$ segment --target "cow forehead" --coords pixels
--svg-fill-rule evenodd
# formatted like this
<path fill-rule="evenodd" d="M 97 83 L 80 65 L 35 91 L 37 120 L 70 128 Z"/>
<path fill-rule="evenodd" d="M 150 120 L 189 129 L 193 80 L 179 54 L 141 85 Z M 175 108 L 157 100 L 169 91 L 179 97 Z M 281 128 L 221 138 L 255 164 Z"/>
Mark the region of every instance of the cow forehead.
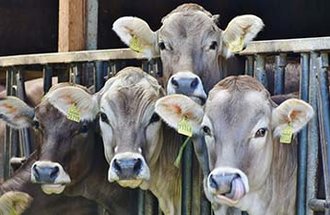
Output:
<path fill-rule="evenodd" d="M 220 90 L 215 94 L 213 94 L 211 99 L 207 102 L 205 110 L 206 115 L 209 117 L 211 122 L 213 122 L 213 126 L 217 131 L 218 129 L 223 130 L 234 131 L 237 129 L 246 130 L 252 129 L 260 120 L 271 117 L 271 107 L 270 103 L 268 99 L 263 92 L 257 91 L 253 91 L 239 92 L 241 91 L 230 92 L 227 90 Z"/>
<path fill-rule="evenodd" d="M 215 34 L 218 29 L 216 25 L 210 17 L 206 13 L 199 11 L 189 12 L 173 13 L 167 17 L 164 21 L 159 33 L 160 39 L 163 37 L 180 38 L 185 38 L 190 36 L 200 37 L 204 37 L 203 33 L 208 35 L 209 34 Z"/>

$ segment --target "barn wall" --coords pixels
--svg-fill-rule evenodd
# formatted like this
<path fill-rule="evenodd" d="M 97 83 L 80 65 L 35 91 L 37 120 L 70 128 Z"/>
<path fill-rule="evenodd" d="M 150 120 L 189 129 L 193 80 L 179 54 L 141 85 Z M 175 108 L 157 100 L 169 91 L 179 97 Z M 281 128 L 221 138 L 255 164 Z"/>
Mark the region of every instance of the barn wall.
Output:
<path fill-rule="evenodd" d="M 119 17 L 127 15 L 137 16 L 147 21 L 153 30 L 159 29 L 161 18 L 177 6 L 185 2 L 194 2 L 200 4 L 212 13 L 221 15 L 220 24 L 220 28 L 225 28 L 228 22 L 234 17 L 241 14 L 251 13 L 260 16 L 264 21 L 266 25 L 265 29 L 259 34 L 257 39 L 278 39 L 304 37 L 326 36 L 330 36 L 330 1 L 326 0 L 292 0 L 288 1 L 282 0 L 214 0 L 185 1 L 179 0 L 169 0 L 165 1 L 161 0 L 136 0 L 138 1 L 124 0 L 119 1 L 111 0 L 99 0 L 99 23 L 98 36 L 99 48 L 125 47 L 111 30 L 112 23 Z"/>

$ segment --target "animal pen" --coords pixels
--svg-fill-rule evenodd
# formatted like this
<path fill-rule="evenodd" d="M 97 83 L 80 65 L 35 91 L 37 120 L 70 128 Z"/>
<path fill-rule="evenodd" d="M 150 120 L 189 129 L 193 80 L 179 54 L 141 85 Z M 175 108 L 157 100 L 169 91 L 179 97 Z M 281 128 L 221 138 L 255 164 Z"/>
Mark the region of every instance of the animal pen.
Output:
<path fill-rule="evenodd" d="M 330 213 L 330 118 L 328 69 L 329 65 L 330 37 L 321 37 L 313 38 L 282 40 L 275 40 L 251 42 L 239 55 L 246 56 L 246 74 L 256 77 L 274 95 L 280 95 L 285 93 L 284 88 L 287 61 L 293 59 L 300 62 L 299 81 L 299 97 L 311 104 L 315 111 L 315 116 L 305 129 L 299 133 L 299 140 L 296 215 L 313 214 L 317 211 L 323 211 L 325 215 Z M 17 96 L 24 99 L 24 80 L 30 69 L 38 73 L 44 78 L 44 89 L 46 93 L 51 86 L 53 76 L 58 76 L 58 82 L 68 81 L 72 83 L 86 84 L 88 79 L 93 81 L 88 85 L 94 85 L 96 92 L 102 87 L 106 79 L 112 76 L 123 67 L 129 66 L 133 59 L 147 72 L 157 77 L 162 75 L 160 59 L 153 59 L 149 61 L 139 54 L 127 49 L 111 49 L 109 50 L 83 51 L 56 53 L 23 55 L 0 57 L 0 70 L 6 72 L 6 84 L 7 94 Z M 183 175 L 182 184 L 182 214 L 210 214 L 210 204 L 202 197 L 202 186 L 200 181 L 192 181 L 192 175 L 193 155 L 193 148 L 190 143 L 185 149 L 182 166 Z M 5 179 L 10 176 L 9 159 L 14 156 L 27 157 L 33 151 L 28 129 L 17 132 L 7 128 L 5 137 L 3 174 Z M 139 215 L 160 214 L 156 201 L 149 193 L 140 192 L 139 199 Z M 270 84 L 266 74 L 266 65 L 269 61 L 274 67 L 272 73 L 274 80 L 274 90 L 269 89 Z M 192 203 L 197 197 L 200 202 L 200 208 L 198 212 L 192 208 Z"/>

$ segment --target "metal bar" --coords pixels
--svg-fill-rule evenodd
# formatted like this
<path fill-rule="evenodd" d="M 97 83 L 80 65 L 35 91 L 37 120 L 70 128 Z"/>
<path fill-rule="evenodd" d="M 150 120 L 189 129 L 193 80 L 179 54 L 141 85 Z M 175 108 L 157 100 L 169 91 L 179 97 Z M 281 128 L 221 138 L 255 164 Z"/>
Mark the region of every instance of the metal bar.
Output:
<path fill-rule="evenodd" d="M 321 146 L 322 158 L 325 187 L 326 200 L 329 201 L 330 199 L 330 171 L 329 167 L 330 163 L 329 155 L 330 149 L 330 115 L 329 111 L 330 107 L 329 102 L 329 95 L 328 86 L 329 86 L 327 69 L 329 66 L 328 57 L 328 53 L 322 53 L 318 60 L 319 65 L 318 73 L 317 78 L 318 76 L 318 110 L 320 134 Z M 329 208 L 325 208 L 325 214 L 328 215 L 330 214 Z"/>
<path fill-rule="evenodd" d="M 19 129 L 19 144 L 20 152 L 19 156 L 22 157 L 22 156 L 26 158 L 30 155 L 32 146 L 31 141 L 31 136 L 29 128 Z M 17 72 L 16 76 L 17 90 L 17 97 L 24 101 L 25 99 L 26 101 L 26 96 L 23 72 L 21 69 Z"/>
<path fill-rule="evenodd" d="M 44 94 L 46 94 L 48 92 L 52 85 L 52 81 L 53 71 L 52 67 L 50 65 L 46 64 L 43 68 L 43 74 L 44 86 L 43 84 Z"/>
<path fill-rule="evenodd" d="M 265 56 L 261 55 L 256 55 L 256 69 L 254 74 L 255 78 L 263 84 L 266 89 L 268 89 L 268 82 L 265 67 Z"/>
<path fill-rule="evenodd" d="M 296 214 L 301 215 L 305 215 L 306 189 L 307 167 L 307 146 L 308 142 L 307 135 L 307 127 L 299 131 L 298 138 L 299 142 L 298 147 L 298 155 L 297 178 L 297 182 L 296 205 Z M 307 102 L 308 100 L 308 94 L 309 72 L 309 54 L 302 52 L 300 60 L 301 69 L 300 74 L 300 91 L 299 89 L 300 99 L 301 99 Z"/>
<path fill-rule="evenodd" d="M 308 205 L 312 210 L 317 212 L 321 211 L 325 211 L 325 209 L 330 209 L 330 202 L 326 200 L 314 199 L 312 199 L 308 201 Z"/>
<path fill-rule="evenodd" d="M 247 56 L 245 67 L 245 74 L 250 76 L 254 76 L 254 56 L 252 55 L 248 55 L 250 56 Z"/>
<path fill-rule="evenodd" d="M 105 71 L 104 62 L 102 62 L 98 61 L 94 63 L 94 80 L 95 88 L 95 92 L 98 92 L 103 86 L 105 82 L 104 78 L 107 71 Z"/>
<path fill-rule="evenodd" d="M 192 188 L 192 161 L 193 151 L 192 144 L 187 144 L 187 145 L 184 150 L 183 156 L 182 169 L 182 214 L 191 214 Z"/>
<path fill-rule="evenodd" d="M 308 128 L 308 147 L 307 160 L 308 158 L 307 165 L 307 183 L 306 198 L 308 202 L 308 200 L 316 198 L 317 186 L 317 181 L 318 159 L 318 147 L 319 140 L 318 121 L 317 117 L 314 116 L 310 122 L 309 121 Z M 311 55 L 310 64 L 309 87 L 309 102 L 313 108 L 315 112 L 315 116 L 317 116 L 318 111 L 317 102 L 317 83 L 316 79 L 317 71 L 317 64 L 316 66 L 318 54 L 312 51 Z M 310 215 L 314 214 L 312 210 L 310 210 L 306 204 L 307 209 L 305 214 Z"/>
<path fill-rule="evenodd" d="M 144 196 L 145 191 L 141 190 L 139 190 L 138 197 L 138 215 L 144 215 L 145 213 L 145 209 L 144 205 L 145 199 L 145 194 Z"/>
<path fill-rule="evenodd" d="M 285 54 L 282 53 L 276 56 L 275 57 L 275 65 L 274 84 L 274 95 L 284 94 L 285 86 L 285 74 L 286 58 L 286 54 Z"/>

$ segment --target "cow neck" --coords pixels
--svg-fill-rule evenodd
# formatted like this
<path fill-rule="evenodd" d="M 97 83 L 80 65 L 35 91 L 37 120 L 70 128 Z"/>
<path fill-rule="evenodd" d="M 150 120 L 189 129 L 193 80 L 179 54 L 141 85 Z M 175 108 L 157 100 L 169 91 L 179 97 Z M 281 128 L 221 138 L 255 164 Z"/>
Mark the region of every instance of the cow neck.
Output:
<path fill-rule="evenodd" d="M 249 214 L 259 214 L 261 210 L 264 214 L 268 214 L 272 215 L 279 214 L 294 214 L 295 212 L 296 191 L 297 163 L 297 143 L 298 142 L 294 141 L 290 144 L 282 144 L 277 140 L 273 140 L 273 156 L 272 160 L 271 169 L 268 179 L 265 184 L 262 188 L 258 193 L 258 201 L 262 201 L 261 207 L 264 207 L 258 211 L 254 212 L 252 207 L 250 212 L 248 209 Z"/>
<path fill-rule="evenodd" d="M 164 213 L 165 214 L 174 214 L 179 213 L 180 209 L 181 195 L 181 169 L 179 169 L 174 166 L 174 162 L 179 151 L 180 147 L 183 142 L 182 136 L 178 135 L 176 131 L 168 126 L 164 125 L 163 124 L 162 129 L 161 148 L 158 160 L 155 164 L 150 167 L 151 171 L 150 191 L 158 198 L 160 206 Z M 173 209 L 173 203 L 177 204 Z M 166 178 L 166 180 L 163 179 Z"/>
<path fill-rule="evenodd" d="M 82 196 L 88 199 L 93 200 L 100 204 L 105 208 L 115 214 L 128 214 L 128 211 L 133 208 L 134 210 L 134 205 L 128 205 L 136 201 L 135 190 L 125 190 L 115 183 L 111 183 L 107 180 L 108 164 L 104 156 L 104 149 L 101 141 L 98 137 L 94 143 L 95 145 L 92 159 L 91 160 L 92 163 L 90 168 L 86 177 L 78 183 L 71 187 L 68 187 L 64 192 L 69 195 Z"/>
<path fill-rule="evenodd" d="M 32 195 L 35 193 L 40 193 L 40 188 L 39 190 L 38 185 L 32 184 L 30 181 L 31 176 L 30 171 L 32 165 L 36 160 L 37 162 L 37 153 L 35 152 L 34 151 L 24 163 L 14 174 L 11 178 L 7 180 L 2 184 L 1 183 L 0 192 L 3 193 L 12 190 L 17 190 L 26 192 Z"/>

